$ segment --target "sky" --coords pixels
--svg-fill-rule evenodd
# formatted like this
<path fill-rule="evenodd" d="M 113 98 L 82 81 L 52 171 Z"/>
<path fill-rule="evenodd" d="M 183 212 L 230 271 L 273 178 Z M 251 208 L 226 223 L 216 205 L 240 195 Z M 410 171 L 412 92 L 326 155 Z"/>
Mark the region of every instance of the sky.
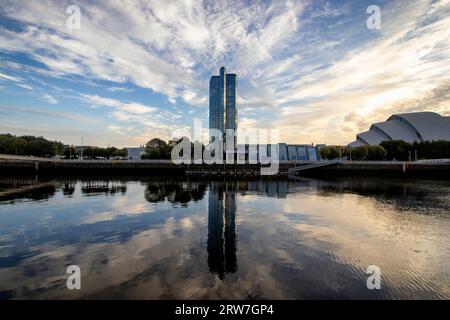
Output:
<path fill-rule="evenodd" d="M 132 1 L 112 0 L 99 1 L 89 0 L 0 0 L 0 132 L 18 135 L 36 135 L 70 144 L 80 145 L 83 136 L 85 145 L 128 147 L 141 145 L 155 137 L 167 140 L 184 130 L 191 128 L 195 120 L 202 120 L 204 127 L 208 125 L 209 78 L 222 66 L 239 77 L 238 119 L 240 128 L 279 129 L 281 143 L 304 143 L 348 144 L 354 140 L 357 133 L 368 130 L 372 123 L 385 121 L 391 114 L 430 110 L 450 117 L 450 0 L 338 0 L 334 1 L 312 0 L 284 1 L 214 0 L 136 0 Z M 371 14 L 366 11 L 370 5 L 377 5 L 381 10 L 381 29 L 368 29 L 367 21 Z M 69 28 L 67 22 L 74 14 L 66 9 L 73 4 L 80 8 L 80 28 Z"/>

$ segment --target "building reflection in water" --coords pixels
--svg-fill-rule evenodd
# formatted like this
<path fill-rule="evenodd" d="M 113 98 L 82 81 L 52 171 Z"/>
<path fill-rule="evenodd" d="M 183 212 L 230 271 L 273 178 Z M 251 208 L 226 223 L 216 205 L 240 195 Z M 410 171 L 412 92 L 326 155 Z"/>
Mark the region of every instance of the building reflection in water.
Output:
<path fill-rule="evenodd" d="M 208 239 L 207 243 L 208 259 L 208 265 L 211 273 L 217 274 L 219 278 L 223 280 L 226 274 L 237 272 L 236 241 L 236 227 L 235 223 L 236 215 L 236 191 L 230 188 L 230 184 L 223 184 L 212 181 L 209 193 L 208 224 Z"/>
<path fill-rule="evenodd" d="M 64 196 L 69 197 L 73 197 L 73 196 L 75 192 L 77 181 L 75 180 L 71 181 L 67 181 L 63 183 L 62 188 L 62 189 Z"/>
<path fill-rule="evenodd" d="M 97 180 L 88 181 L 82 182 L 81 193 L 86 196 L 107 195 L 114 195 L 118 193 L 125 195 L 127 190 L 127 185 L 126 181 L 119 181 Z"/>

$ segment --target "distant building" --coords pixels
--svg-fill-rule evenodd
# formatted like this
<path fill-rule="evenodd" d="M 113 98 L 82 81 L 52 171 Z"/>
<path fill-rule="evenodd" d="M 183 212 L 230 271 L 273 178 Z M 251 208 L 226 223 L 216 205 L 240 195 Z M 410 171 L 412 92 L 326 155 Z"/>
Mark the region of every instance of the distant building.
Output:
<path fill-rule="evenodd" d="M 324 145 L 291 145 L 281 143 L 279 146 L 279 157 L 280 161 L 314 161 L 321 160 L 320 155 L 320 148 Z"/>
<path fill-rule="evenodd" d="M 226 69 L 222 66 L 219 76 L 212 76 L 210 80 L 210 95 L 209 112 L 210 116 L 209 123 L 209 128 L 219 130 L 225 135 L 225 129 L 237 130 L 237 82 L 238 82 L 236 74 L 227 74 Z"/>
<path fill-rule="evenodd" d="M 218 76 L 212 76 L 210 80 L 209 103 L 209 128 L 218 130 L 225 136 L 227 130 L 233 130 L 235 134 L 238 127 L 238 117 L 237 102 L 238 80 L 236 74 L 227 74 L 226 68 L 222 67 Z M 304 160 L 311 161 L 320 160 L 319 146 L 307 145 L 295 145 L 279 144 L 279 160 L 284 161 L 289 161 Z M 258 161 L 264 149 L 269 157 L 271 153 L 271 147 L 263 148 L 263 146 L 253 146 L 245 145 L 245 160 Z M 235 158 L 235 152 L 227 153 L 226 159 Z M 235 160 L 243 160 L 244 155 L 238 155 L 240 158 Z M 257 152 L 250 152 L 255 149 Z M 236 149 L 240 150 L 239 145 Z M 235 146 L 237 140 L 235 137 Z"/>
<path fill-rule="evenodd" d="M 445 117 L 433 112 L 418 112 L 411 113 L 392 115 L 387 121 L 373 124 L 368 131 L 359 133 L 356 140 L 348 145 L 350 147 L 357 147 L 367 145 L 377 145 L 384 141 L 398 140 L 402 140 L 409 143 L 417 142 L 443 140 L 450 140 L 450 117 Z"/>
<path fill-rule="evenodd" d="M 320 149 L 326 145 L 307 145 L 299 144 L 301 145 L 280 143 L 278 145 L 278 157 L 280 161 L 314 161 L 321 160 L 320 153 Z M 258 146 L 254 145 L 245 145 L 245 160 L 254 161 L 259 161 L 261 157 L 270 158 L 272 154 L 272 149 L 273 145 L 267 145 L 265 148 L 263 144 Z M 243 156 L 239 154 L 239 159 L 243 161 Z M 240 144 L 237 151 L 243 150 Z"/>
<path fill-rule="evenodd" d="M 81 154 L 82 149 L 83 150 L 83 154 L 88 148 L 93 148 L 93 146 L 74 146 L 75 149 L 77 154 Z"/>
<path fill-rule="evenodd" d="M 140 160 L 141 160 L 142 155 L 145 154 L 145 149 L 142 145 L 141 147 L 136 147 L 126 148 L 128 153 L 128 156 L 127 156 L 129 160 L 135 160 L 133 161 Z"/>

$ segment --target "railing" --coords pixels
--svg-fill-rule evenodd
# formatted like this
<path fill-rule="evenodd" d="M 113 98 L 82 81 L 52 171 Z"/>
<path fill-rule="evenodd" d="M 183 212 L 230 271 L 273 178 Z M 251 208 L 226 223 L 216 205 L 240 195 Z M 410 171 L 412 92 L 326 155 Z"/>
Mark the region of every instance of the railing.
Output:
<path fill-rule="evenodd" d="M 400 161 L 364 161 L 342 160 L 307 160 L 287 161 L 283 160 L 278 162 L 281 164 L 294 165 L 296 165 L 323 164 L 327 164 L 331 162 L 335 163 L 346 164 L 397 164 L 410 163 L 412 162 Z"/>
<path fill-rule="evenodd" d="M 74 160 L 66 159 L 51 159 L 50 161 L 60 162 L 75 163 L 145 163 L 166 164 L 172 164 L 172 160 L 115 160 L 111 159 L 109 160 L 105 159 L 97 160 L 90 160 L 72 159 Z"/>
<path fill-rule="evenodd" d="M 170 160 L 144 160 L 112 159 L 68 159 L 48 158 L 36 157 L 32 156 L 28 156 L 8 155 L 0 154 L 0 159 L 10 160 L 29 161 L 34 161 L 57 162 L 80 163 L 145 163 L 166 164 L 170 164 L 173 162 Z"/>
<path fill-rule="evenodd" d="M 38 161 L 52 161 L 52 159 L 50 158 L 46 158 L 30 156 L 9 155 L 4 154 L 0 154 L 0 159 L 15 160 L 19 160 Z"/>
<path fill-rule="evenodd" d="M 339 160 L 326 160 L 308 161 L 304 160 L 294 161 L 279 161 L 280 164 L 285 164 L 296 165 L 300 164 L 305 165 L 309 164 L 318 163 L 318 164 L 322 163 L 326 164 L 332 161 L 335 163 L 346 164 L 377 164 L 382 165 L 405 164 L 441 164 L 450 163 L 450 159 L 428 159 L 430 160 L 407 161 L 373 161 Z"/>
<path fill-rule="evenodd" d="M 370 164 L 379 165 L 412 164 L 450 164 L 450 159 L 428 159 L 430 160 L 406 161 L 365 161 L 343 160 L 278 160 L 279 165 L 292 165 L 292 166 L 317 164 L 318 165 L 331 163 L 330 162 L 342 164 Z M 169 164 L 173 164 L 172 160 L 146 160 L 108 159 L 91 160 L 83 159 L 67 159 L 45 158 L 29 156 L 21 156 L 0 154 L 0 159 L 13 160 L 36 161 L 54 162 L 77 163 L 138 163 Z M 258 165 L 262 163 L 251 163 L 247 160 L 245 164 L 248 165 Z"/>
<path fill-rule="evenodd" d="M 450 159 L 430 159 L 428 160 L 419 160 L 414 162 L 414 163 L 421 164 L 430 164 L 441 163 L 445 163 L 449 164 L 450 163 Z"/>
<path fill-rule="evenodd" d="M 319 168 L 336 164 L 340 163 L 342 163 L 338 160 L 334 161 L 318 161 L 300 166 L 295 166 L 288 169 L 288 172 L 291 173 L 318 168 Z"/>

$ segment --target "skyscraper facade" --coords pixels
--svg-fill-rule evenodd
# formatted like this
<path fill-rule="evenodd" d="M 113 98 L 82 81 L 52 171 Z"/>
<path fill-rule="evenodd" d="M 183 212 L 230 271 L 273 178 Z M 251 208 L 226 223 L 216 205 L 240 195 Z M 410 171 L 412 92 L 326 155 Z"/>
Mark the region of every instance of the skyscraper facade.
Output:
<path fill-rule="evenodd" d="M 237 74 L 227 74 L 226 70 L 223 66 L 220 70 L 219 76 L 212 76 L 210 82 L 210 121 L 209 125 L 210 129 L 219 129 L 224 135 L 226 129 L 237 130 Z"/>

